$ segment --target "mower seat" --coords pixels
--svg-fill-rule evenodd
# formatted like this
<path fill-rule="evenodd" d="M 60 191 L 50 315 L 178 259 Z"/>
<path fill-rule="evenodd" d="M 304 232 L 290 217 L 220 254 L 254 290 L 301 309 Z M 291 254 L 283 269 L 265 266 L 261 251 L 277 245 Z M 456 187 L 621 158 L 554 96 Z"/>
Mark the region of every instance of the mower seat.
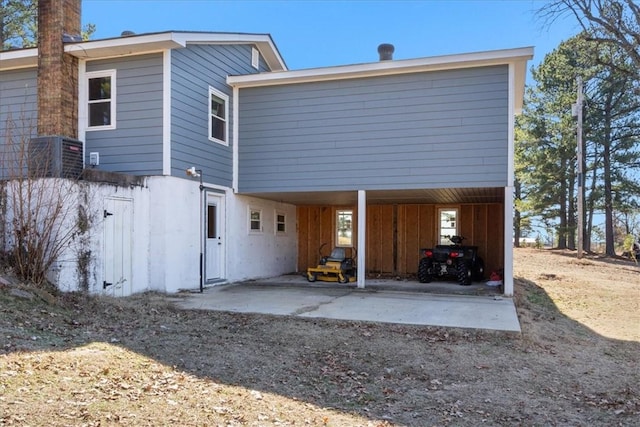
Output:
<path fill-rule="evenodd" d="M 332 251 L 329 257 L 327 257 L 327 261 L 338 262 L 343 262 L 346 258 L 346 251 L 344 247 L 335 247 Z"/>

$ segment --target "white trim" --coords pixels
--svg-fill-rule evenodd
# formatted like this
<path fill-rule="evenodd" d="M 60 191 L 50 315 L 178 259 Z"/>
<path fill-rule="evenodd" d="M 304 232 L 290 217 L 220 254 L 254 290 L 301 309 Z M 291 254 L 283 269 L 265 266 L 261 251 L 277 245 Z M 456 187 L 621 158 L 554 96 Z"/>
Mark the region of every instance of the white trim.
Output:
<path fill-rule="evenodd" d="M 276 209 L 274 209 L 274 234 L 277 235 L 282 236 L 287 235 L 288 231 L 287 222 L 287 214 L 283 211 Z M 282 223 L 284 226 L 284 230 L 282 231 L 278 230 L 278 226 L 280 223 L 278 220 L 278 216 L 282 216 L 284 219 Z"/>
<path fill-rule="evenodd" d="M 355 225 L 353 221 L 355 214 L 354 209 L 341 209 L 339 208 L 335 210 L 335 228 L 334 232 L 335 244 L 336 247 L 353 247 L 354 245 L 353 237 L 355 228 Z M 339 218 L 341 213 L 350 213 L 351 217 L 351 232 L 350 243 L 345 245 L 340 244 L 340 237 Z"/>
<path fill-rule="evenodd" d="M 81 102 L 86 105 L 87 110 L 85 131 L 93 131 L 112 130 L 117 128 L 117 69 L 110 69 L 108 70 L 102 70 L 90 72 L 85 72 L 86 89 L 85 93 L 85 97 Z M 110 85 L 110 96 L 109 100 L 110 106 L 110 125 L 95 126 L 91 126 L 89 122 L 90 118 L 89 110 L 88 106 L 90 102 L 89 97 L 89 87 L 88 80 L 96 78 L 100 78 L 103 77 L 110 77 L 111 80 Z"/>
<path fill-rule="evenodd" d="M 248 211 L 247 220 L 247 230 L 249 235 L 254 234 L 263 234 L 264 228 L 263 221 L 264 223 L 263 210 L 260 208 L 255 208 L 251 206 L 246 207 Z M 259 212 L 259 230 L 253 229 L 251 228 L 251 224 L 252 220 L 251 216 L 253 212 Z"/>
<path fill-rule="evenodd" d="M 162 133 L 163 155 L 163 175 L 171 175 L 171 80 L 172 76 L 171 71 L 171 50 L 169 48 L 163 52 L 163 125 Z"/>
<path fill-rule="evenodd" d="M 507 186 L 514 186 L 514 181 L 515 167 L 514 163 L 515 159 L 514 154 L 514 145 L 515 131 L 514 132 L 515 121 L 515 68 L 512 63 L 509 67 L 508 80 L 508 115 L 507 119 L 508 125 L 508 153 Z"/>
<path fill-rule="evenodd" d="M 459 228 L 460 218 L 460 208 L 457 206 L 443 206 L 437 208 L 437 222 L 436 226 L 437 240 L 437 245 L 448 245 L 451 243 L 448 241 L 442 241 L 442 215 L 441 217 L 443 211 L 455 211 L 455 233 L 452 235 L 459 235 L 460 227 Z"/>
<path fill-rule="evenodd" d="M 365 284 L 366 266 L 365 262 L 366 258 L 366 190 L 358 190 L 358 195 L 357 224 L 358 222 L 357 231 L 358 241 L 357 250 L 357 268 L 358 272 L 357 277 L 357 288 L 365 288 Z"/>
<path fill-rule="evenodd" d="M 230 137 L 229 130 L 229 97 L 224 93 L 218 90 L 211 86 L 209 86 L 208 98 L 207 99 L 208 103 L 207 107 L 208 115 L 207 117 L 208 121 L 208 139 L 213 142 L 226 146 L 228 146 Z M 211 97 L 212 95 L 221 99 L 224 103 L 224 107 L 225 111 L 224 113 L 225 135 L 225 139 L 223 140 L 218 139 L 211 136 L 212 130 L 211 116 L 213 115 L 211 109 Z"/>
<path fill-rule="evenodd" d="M 233 90 L 232 122 L 232 156 L 232 186 L 234 193 L 238 193 L 239 171 L 239 100 L 239 88 L 234 87 Z"/>
<path fill-rule="evenodd" d="M 320 68 L 272 73 L 264 73 L 227 77 L 227 83 L 232 86 L 243 87 L 253 87 L 297 83 L 357 78 L 429 71 L 446 70 L 523 62 L 524 63 L 533 57 L 533 47 L 521 48 L 440 56 L 405 60 L 383 61 L 372 63 Z"/>
<path fill-rule="evenodd" d="M 252 47 L 251 50 L 251 64 L 254 69 L 259 70 L 259 59 L 260 57 L 258 49 L 256 47 Z"/>
<path fill-rule="evenodd" d="M 269 34 L 214 33 L 184 32 L 164 32 L 162 33 L 152 33 L 73 43 L 65 43 L 65 52 L 82 59 L 101 59 L 124 56 L 144 54 L 172 49 L 184 48 L 189 44 L 250 44 L 256 46 L 271 70 L 278 71 L 287 70 L 285 63 Z M 0 70 L 5 70 L 19 68 L 36 67 L 38 60 L 38 48 L 30 48 L 4 52 L 0 52 Z"/>
<path fill-rule="evenodd" d="M 86 150 L 86 131 L 88 119 L 88 104 L 81 101 L 88 98 L 88 81 L 86 77 L 86 61 L 82 60 L 79 60 L 78 67 L 78 95 L 80 102 L 78 102 L 78 139 L 83 142 L 83 164 L 85 164 L 84 160 L 85 158 L 84 153 Z"/>
<path fill-rule="evenodd" d="M 508 152 L 507 175 L 507 187 L 505 187 L 504 206 L 504 272 L 503 276 L 504 294 L 508 296 L 512 296 L 514 291 L 513 274 L 513 240 L 514 236 L 513 219 L 513 208 L 515 163 L 515 150 L 514 146 L 515 132 L 515 91 L 516 73 L 515 66 L 511 63 L 509 70 L 508 117 Z"/>

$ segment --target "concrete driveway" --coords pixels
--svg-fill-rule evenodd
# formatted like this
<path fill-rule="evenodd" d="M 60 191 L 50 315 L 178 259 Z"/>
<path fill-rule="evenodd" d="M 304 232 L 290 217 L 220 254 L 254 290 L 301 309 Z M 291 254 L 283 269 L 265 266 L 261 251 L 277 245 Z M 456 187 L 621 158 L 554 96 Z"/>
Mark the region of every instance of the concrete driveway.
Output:
<path fill-rule="evenodd" d="M 284 277 L 262 281 L 254 281 L 236 284 L 215 286 L 205 289 L 203 293 L 192 293 L 177 301 L 178 306 L 185 309 L 194 309 L 295 316 L 302 317 L 434 326 L 481 329 L 515 332 L 521 331 L 513 299 L 495 295 L 461 295 L 419 292 L 416 287 L 400 286 L 392 287 L 369 285 L 364 289 L 358 289 L 354 285 L 312 284 Z"/>

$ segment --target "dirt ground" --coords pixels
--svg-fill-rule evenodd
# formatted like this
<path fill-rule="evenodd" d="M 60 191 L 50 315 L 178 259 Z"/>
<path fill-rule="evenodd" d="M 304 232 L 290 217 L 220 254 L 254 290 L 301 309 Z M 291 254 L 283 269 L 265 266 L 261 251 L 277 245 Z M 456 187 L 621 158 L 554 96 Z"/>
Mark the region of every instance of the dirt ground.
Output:
<path fill-rule="evenodd" d="M 237 426 L 358 426 L 599 425 L 638 425 L 640 410 L 640 268 L 628 261 L 587 257 L 579 261 L 572 252 L 515 249 L 515 300 L 522 328 L 522 334 L 211 312 L 177 310 L 166 295 L 148 294 L 118 300 L 73 294 L 59 295 L 48 303 L 35 295 L 33 290 L 4 281 L 0 285 L 0 426 L 126 425 Z"/>

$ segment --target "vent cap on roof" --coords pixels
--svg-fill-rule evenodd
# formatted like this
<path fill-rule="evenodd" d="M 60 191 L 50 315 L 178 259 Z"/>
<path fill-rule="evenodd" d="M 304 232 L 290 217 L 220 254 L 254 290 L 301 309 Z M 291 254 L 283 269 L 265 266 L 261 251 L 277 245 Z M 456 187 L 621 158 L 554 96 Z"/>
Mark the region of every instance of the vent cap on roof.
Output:
<path fill-rule="evenodd" d="M 378 46 L 378 50 L 379 56 L 380 61 L 392 60 L 393 58 L 393 54 L 395 49 L 393 45 L 391 44 L 383 43 Z"/>
<path fill-rule="evenodd" d="M 136 33 L 130 30 L 125 30 L 121 32 L 121 36 L 124 37 L 132 36 Z"/>

